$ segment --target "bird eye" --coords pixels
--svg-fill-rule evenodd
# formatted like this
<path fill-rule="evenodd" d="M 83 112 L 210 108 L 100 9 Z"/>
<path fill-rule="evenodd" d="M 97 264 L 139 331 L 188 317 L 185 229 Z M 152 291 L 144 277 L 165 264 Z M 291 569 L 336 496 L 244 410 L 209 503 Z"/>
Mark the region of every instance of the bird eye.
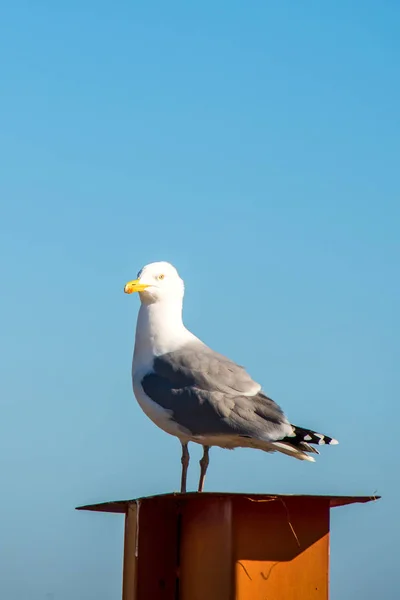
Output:
<path fill-rule="evenodd" d="M 162 280 L 166 277 L 165 276 L 164 274 L 160 274 L 158 277 L 159 280 Z"/>

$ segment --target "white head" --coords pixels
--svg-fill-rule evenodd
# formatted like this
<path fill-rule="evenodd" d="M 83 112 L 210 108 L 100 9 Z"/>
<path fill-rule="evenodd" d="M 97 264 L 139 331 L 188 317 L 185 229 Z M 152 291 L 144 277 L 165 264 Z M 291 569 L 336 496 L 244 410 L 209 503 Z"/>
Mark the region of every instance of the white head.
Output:
<path fill-rule="evenodd" d="M 177 303 L 182 301 L 184 293 L 184 283 L 174 266 L 167 262 L 155 262 L 147 265 L 140 270 L 136 280 L 131 281 L 126 284 L 124 289 L 125 293 L 130 294 L 134 292 L 139 292 L 140 297 L 142 304 L 151 304 L 159 302 L 172 302 Z"/>

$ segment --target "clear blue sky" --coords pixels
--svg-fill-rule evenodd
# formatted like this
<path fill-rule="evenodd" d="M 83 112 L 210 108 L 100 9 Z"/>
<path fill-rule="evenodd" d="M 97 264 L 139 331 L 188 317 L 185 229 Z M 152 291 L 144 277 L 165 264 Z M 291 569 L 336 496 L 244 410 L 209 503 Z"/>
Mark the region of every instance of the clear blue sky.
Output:
<path fill-rule="evenodd" d="M 337 509 L 332 516 L 332 599 L 348 600 L 398 597 L 399 479 L 398 453 L 399 405 L 399 307 L 400 7 L 394 0 L 242 2 L 137 2 L 101 0 L 17 0 L 2 4 L 0 23 L 1 78 L 0 83 L 0 251 L 2 302 L 0 463 L 1 483 L 0 596 L 6 600 L 106 600 L 119 597 L 123 522 L 118 516 L 75 513 L 75 505 L 178 490 L 180 466 L 180 443 L 158 430 L 139 410 L 131 390 L 130 369 L 138 299 L 123 295 L 123 285 L 148 261 L 173 261 L 186 281 L 185 323 L 213 347 L 241 363 L 285 409 L 292 421 L 336 436 L 342 444 L 324 450 L 315 465 L 249 450 L 212 450 L 207 490 L 302 493 L 383 494 L 380 503 Z M 193 447 L 189 486 L 197 484 L 199 450 Z"/>

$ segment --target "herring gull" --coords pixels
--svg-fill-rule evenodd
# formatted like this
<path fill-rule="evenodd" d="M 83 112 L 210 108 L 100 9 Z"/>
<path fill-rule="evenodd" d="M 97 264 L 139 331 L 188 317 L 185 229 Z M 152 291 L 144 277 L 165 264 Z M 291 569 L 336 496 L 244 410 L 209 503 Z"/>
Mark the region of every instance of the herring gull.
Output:
<path fill-rule="evenodd" d="M 209 449 L 213 446 L 231 449 L 239 447 L 257 448 L 267 452 L 280 452 L 298 459 L 314 462 L 314 458 L 308 454 L 319 454 L 313 445 L 338 444 L 337 440 L 322 434 L 291 424 L 282 410 L 274 401 L 263 393 L 260 385 L 251 378 L 243 367 L 211 349 L 185 327 L 182 320 L 184 284 L 176 269 L 168 262 L 156 262 L 146 266 L 137 274 L 137 279 L 126 283 L 124 290 L 127 294 L 139 292 L 141 304 L 138 316 L 132 367 L 132 378 L 134 394 L 144 413 L 161 429 L 179 439 L 182 447 L 182 457 L 181 492 L 186 492 L 187 471 L 189 463 L 188 442 L 194 442 L 203 445 L 198 491 L 202 491 L 209 460 Z"/>

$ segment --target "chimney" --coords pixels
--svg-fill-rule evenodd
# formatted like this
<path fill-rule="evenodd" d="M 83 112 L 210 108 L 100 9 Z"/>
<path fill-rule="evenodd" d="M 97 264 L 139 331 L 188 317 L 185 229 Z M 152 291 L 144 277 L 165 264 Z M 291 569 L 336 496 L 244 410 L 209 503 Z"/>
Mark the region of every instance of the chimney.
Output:
<path fill-rule="evenodd" d="M 79 507 L 78 510 L 119 513 L 125 515 L 125 528 L 122 600 L 327 600 L 329 595 L 329 541 L 331 508 L 357 503 L 365 503 L 379 498 L 366 497 L 213 493 L 189 493 L 185 494 L 169 494 Z"/>

